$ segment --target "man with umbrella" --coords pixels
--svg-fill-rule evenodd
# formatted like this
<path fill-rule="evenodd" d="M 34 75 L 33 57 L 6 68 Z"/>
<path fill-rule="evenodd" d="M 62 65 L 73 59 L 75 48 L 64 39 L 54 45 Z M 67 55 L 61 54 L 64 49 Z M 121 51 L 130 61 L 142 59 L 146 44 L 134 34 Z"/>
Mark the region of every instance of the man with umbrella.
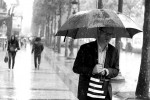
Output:
<path fill-rule="evenodd" d="M 40 65 L 41 59 L 41 54 L 44 48 L 43 44 L 41 42 L 41 38 L 39 37 L 37 37 L 34 42 L 33 45 L 32 50 L 32 54 L 34 51 L 34 59 L 35 69 L 37 69 L 38 67 L 38 70 Z M 38 63 L 37 61 L 38 59 Z"/>
<path fill-rule="evenodd" d="M 80 74 L 79 81 L 78 92 L 78 96 L 79 100 L 112 100 L 112 90 L 110 82 L 109 83 L 109 84 L 106 91 L 107 91 L 106 98 L 104 99 L 97 99 L 99 98 L 93 99 L 87 95 L 89 85 L 90 77 L 93 75 L 102 75 L 106 77 L 106 79 L 110 79 L 117 76 L 119 72 L 119 57 L 118 50 L 110 44 L 109 43 L 112 37 L 114 28 L 107 28 L 103 27 L 105 28 L 98 28 L 98 32 L 96 41 L 85 44 L 81 46 L 77 54 L 77 56 L 74 63 L 73 70 L 76 73 Z"/>
<path fill-rule="evenodd" d="M 79 75 L 78 96 L 79 100 L 112 100 L 112 95 L 111 78 L 113 78 L 117 76 L 119 72 L 119 54 L 117 49 L 108 42 L 112 39 L 110 38 L 120 37 L 124 37 L 131 38 L 136 34 L 141 31 L 136 25 L 132 19 L 131 19 L 127 16 L 123 14 L 117 13 L 111 10 L 107 9 L 94 9 L 94 10 L 79 12 L 74 15 L 67 20 L 61 27 L 57 33 L 56 36 L 65 36 L 71 37 L 75 39 L 80 38 L 96 38 L 96 41 L 81 45 L 81 46 L 77 54 L 73 67 L 73 71 Z"/>

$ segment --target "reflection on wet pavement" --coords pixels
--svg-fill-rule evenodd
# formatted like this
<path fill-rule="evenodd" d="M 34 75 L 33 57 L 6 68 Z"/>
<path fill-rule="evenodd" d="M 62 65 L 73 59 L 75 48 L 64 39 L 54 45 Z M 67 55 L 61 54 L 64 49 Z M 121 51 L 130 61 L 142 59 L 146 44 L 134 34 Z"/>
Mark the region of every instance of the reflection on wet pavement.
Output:
<path fill-rule="evenodd" d="M 16 56 L 16 61 L 15 66 L 13 70 L 8 70 L 7 64 L 3 63 L 2 64 L 0 70 L 0 81 L 1 79 L 0 86 L 0 100 L 2 99 L 7 100 L 30 100 L 41 99 L 46 100 L 44 99 L 55 100 L 74 100 L 76 99 L 72 92 L 69 91 L 69 89 L 64 83 L 58 76 L 56 72 L 52 69 L 51 65 L 45 60 L 43 56 L 42 57 L 42 61 L 40 68 L 40 70 L 35 70 L 34 68 L 33 59 L 33 55 L 31 54 L 31 50 L 30 45 L 27 45 L 27 48 L 19 51 Z"/>
<path fill-rule="evenodd" d="M 76 100 L 77 87 L 78 83 L 78 75 L 72 72 L 72 68 L 73 62 L 75 60 L 69 60 L 65 58 L 63 53 L 59 54 L 55 53 L 52 51 L 50 52 L 42 55 L 40 70 L 35 70 L 34 67 L 33 60 L 33 56 L 31 53 L 31 49 L 29 45 L 28 45 L 26 49 L 23 49 L 18 52 L 16 58 L 16 62 L 14 70 L 8 70 L 7 64 L 3 62 L 3 58 L 0 58 L 0 81 L 1 79 L 0 86 L 0 100 L 2 99 L 7 100 L 33 100 L 37 99 L 64 100 Z M 141 55 L 132 53 L 121 52 L 120 57 L 120 69 L 121 73 L 125 78 L 125 82 L 117 83 L 112 83 L 113 94 L 113 100 L 119 100 L 117 96 L 118 92 L 134 92 L 136 87 L 137 81 L 140 65 L 141 59 Z M 4 58 L 5 53 L 3 51 L 3 55 L 2 53 L 0 53 Z M 50 51 L 49 48 L 48 51 Z"/>
<path fill-rule="evenodd" d="M 141 57 L 141 55 L 139 54 L 131 53 L 123 51 L 121 51 L 120 58 L 120 71 L 122 75 L 125 79 L 126 80 L 122 82 L 118 81 L 112 83 L 113 94 L 113 100 L 123 100 L 119 98 L 117 98 L 117 96 L 115 94 L 127 92 L 132 92 L 134 93 L 136 89 L 138 75 L 140 67 Z M 58 74 L 65 83 L 76 96 L 77 91 L 76 89 L 78 85 L 78 74 L 74 74 L 72 71 L 72 67 L 73 63 L 74 60 L 69 60 L 64 58 L 66 57 L 62 57 L 64 54 L 65 50 L 63 47 L 61 54 L 54 54 L 54 55 L 50 53 L 49 55 L 47 54 L 46 56 L 53 55 L 55 57 L 56 55 L 56 59 L 59 59 L 59 61 L 57 61 L 54 59 L 50 59 L 48 60 L 54 63 L 55 63 L 55 67 L 54 67 Z M 50 51 L 50 49 L 47 49 L 47 51 Z M 53 52 L 52 50 L 51 52 Z M 59 74 L 60 73 L 62 74 Z M 65 78 L 66 77 L 68 78 Z"/>

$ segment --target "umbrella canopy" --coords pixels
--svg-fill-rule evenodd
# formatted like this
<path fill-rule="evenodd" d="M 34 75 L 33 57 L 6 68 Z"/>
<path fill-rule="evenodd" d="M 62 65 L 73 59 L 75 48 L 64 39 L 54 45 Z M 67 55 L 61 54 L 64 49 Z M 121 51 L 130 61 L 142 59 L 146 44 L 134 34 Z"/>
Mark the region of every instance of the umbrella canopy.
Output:
<path fill-rule="evenodd" d="M 93 9 L 95 10 L 86 11 L 82 11 L 75 14 L 66 21 L 58 31 L 56 35 L 57 36 L 66 36 L 74 38 L 74 39 L 79 38 L 96 38 L 97 36 L 97 27 L 106 27 L 111 28 L 109 27 L 113 27 L 116 29 L 112 32 L 114 33 L 113 37 L 124 37 L 131 38 L 137 33 L 142 31 L 135 23 L 132 19 L 123 14 L 114 12 L 114 11 L 106 9 Z"/>

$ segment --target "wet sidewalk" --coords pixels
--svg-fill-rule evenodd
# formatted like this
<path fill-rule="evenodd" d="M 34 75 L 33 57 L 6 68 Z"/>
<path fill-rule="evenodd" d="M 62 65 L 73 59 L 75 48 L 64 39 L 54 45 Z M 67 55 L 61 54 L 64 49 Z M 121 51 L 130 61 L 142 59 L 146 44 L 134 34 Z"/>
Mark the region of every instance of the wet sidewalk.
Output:
<path fill-rule="evenodd" d="M 141 56 L 138 54 L 131 53 L 121 52 L 120 57 L 120 70 L 122 75 L 125 79 L 125 81 L 114 81 L 112 82 L 113 96 L 113 100 L 136 100 L 135 97 L 135 93 L 137 82 L 138 75 L 140 66 Z M 72 70 L 74 59 L 68 59 L 65 57 L 64 56 L 64 49 L 65 48 L 61 49 L 61 53 L 59 54 L 51 49 L 47 48 L 45 48 L 45 57 L 50 64 L 53 65 L 53 69 L 57 72 L 59 76 L 70 90 L 71 91 L 72 91 L 75 96 L 77 95 L 78 79 L 78 74 L 73 73 Z M 77 52 L 77 50 L 74 51 Z M 75 54 L 74 56 L 76 56 Z"/>
<path fill-rule="evenodd" d="M 40 70 L 35 70 L 34 67 L 33 60 L 33 56 L 31 53 L 31 49 L 29 45 L 28 45 L 26 49 L 22 49 L 17 53 L 16 58 L 16 62 L 14 70 L 8 70 L 8 68 L 7 64 L 3 62 L 3 59 L 5 55 L 5 52 L 1 51 L 0 54 L 1 58 L 0 59 L 0 81 L 1 79 L 0 86 L 0 100 L 77 100 L 77 95 L 78 79 L 79 75 L 74 73 L 73 73 L 72 69 L 74 61 L 74 59 L 68 59 L 64 57 L 64 49 L 63 47 L 60 54 L 59 54 L 53 51 L 52 49 L 45 47 L 43 54 L 42 52 L 42 57 L 41 61 Z M 113 96 L 113 100 L 135 100 L 134 97 L 135 97 L 134 93 L 136 88 L 139 69 L 140 67 L 140 59 L 141 59 L 140 55 L 129 53 L 122 52 L 120 58 L 120 70 L 122 74 L 125 78 L 125 81 L 121 82 L 112 82 Z M 77 52 L 77 50 L 74 51 Z"/>
<path fill-rule="evenodd" d="M 24 48 L 19 51 L 18 52 L 16 56 L 16 62 L 13 70 L 8 70 L 8 66 L 7 63 L 2 62 L 5 55 L 5 52 L 1 51 L 0 54 L 1 57 L 0 60 L 0 100 L 76 100 L 76 98 L 75 96 L 66 85 L 59 76 L 57 72 L 53 69 L 52 63 L 50 63 L 46 60 L 45 59 L 44 54 L 42 54 L 41 64 L 40 66 L 40 70 L 35 70 L 34 68 L 33 59 L 33 55 L 31 55 L 31 49 L 29 45 L 28 44 L 26 49 Z M 61 73 L 62 72 L 58 73 L 61 74 Z"/>

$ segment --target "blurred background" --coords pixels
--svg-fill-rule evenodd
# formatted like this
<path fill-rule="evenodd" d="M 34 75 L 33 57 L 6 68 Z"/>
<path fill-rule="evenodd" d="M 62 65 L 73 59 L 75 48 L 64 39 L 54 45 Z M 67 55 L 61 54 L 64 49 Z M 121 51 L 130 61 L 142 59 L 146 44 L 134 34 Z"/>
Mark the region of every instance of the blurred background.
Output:
<path fill-rule="evenodd" d="M 35 36 L 40 36 L 43 40 L 46 45 L 51 47 L 52 48 L 56 51 L 60 52 L 61 51 L 60 47 L 65 47 L 66 42 L 62 42 L 64 37 L 55 37 L 55 35 L 59 27 L 73 14 L 79 11 L 83 11 L 97 8 L 98 4 L 98 0 L 72 0 L 74 1 L 68 0 L 0 0 L 0 41 L 1 47 L 5 38 L 8 38 L 13 34 L 20 38 L 28 38 L 32 40 Z M 144 5 L 143 0 L 125 0 L 123 3 L 123 13 L 132 18 L 142 30 L 143 21 L 144 17 Z M 121 38 L 121 50 L 125 50 L 126 51 L 131 52 L 141 53 L 143 35 L 141 33 L 134 35 L 133 39 Z M 103 8 L 110 9 L 117 11 L 118 0 L 103 0 Z M 82 44 L 94 40 L 92 39 L 80 39 L 78 40 L 74 40 L 72 44 L 70 42 L 66 44 L 69 45 L 73 45 L 71 46 L 77 48 Z M 115 39 L 112 39 L 111 43 L 115 45 Z M 67 43 L 70 39 L 69 37 Z"/>
<path fill-rule="evenodd" d="M 68 94 L 68 90 L 72 92 L 76 98 L 78 79 L 78 74 L 73 73 L 72 68 L 77 52 L 81 45 L 88 42 L 95 40 L 90 38 L 86 39 L 72 39 L 67 37 L 64 43 L 64 37 L 56 37 L 55 35 L 60 27 L 64 24 L 69 17 L 78 12 L 87 10 L 96 9 L 100 6 L 106 9 L 111 9 L 117 12 L 121 1 L 122 1 L 122 13 L 130 17 L 137 24 L 139 28 L 143 29 L 145 7 L 144 2 L 146 0 L 0 0 L 0 48 L 2 52 L 0 52 L 2 56 L 0 60 L 1 64 L 0 68 L 1 74 L 0 80 L 3 82 L 0 82 L 0 100 L 2 95 L 16 98 L 15 96 L 19 94 L 22 100 L 22 95 L 26 96 L 23 88 L 22 92 L 16 90 L 18 86 L 22 89 L 24 84 L 26 92 L 35 95 L 31 98 L 38 99 L 43 97 L 44 99 L 49 98 L 54 99 L 53 96 L 59 100 L 66 100 L 66 96 L 62 93 Z M 142 32 L 134 35 L 132 39 L 128 38 L 122 38 L 118 41 L 117 39 L 113 38 L 110 42 L 113 46 L 119 47 L 120 53 L 120 73 L 117 78 L 113 82 L 113 96 L 120 92 L 124 92 L 122 94 L 126 92 L 134 92 L 136 87 L 140 68 L 142 47 L 143 45 L 143 32 Z M 7 64 L 3 61 L 6 51 L 7 39 L 9 39 L 11 35 L 15 35 L 18 39 L 20 44 L 25 44 L 18 52 L 17 60 L 15 70 L 11 72 L 7 71 Z M 32 44 L 34 41 L 35 37 L 40 37 L 44 45 L 44 51 L 42 55 L 42 62 L 40 71 L 35 71 L 34 68 L 32 56 L 31 52 Z M 72 99 L 68 96 L 67 100 L 76 100 Z M 144 39 L 148 44 L 150 44 L 148 40 Z M 148 47 L 145 44 L 146 52 Z M 115 100 L 123 100 L 122 98 L 120 99 L 112 99 Z M 149 68 L 144 66 L 142 64 L 143 68 Z M 145 57 L 149 59 L 149 55 Z M 16 84 L 13 80 L 17 80 Z M 27 86 L 31 84 L 31 88 Z M 147 67 L 150 64 L 146 64 Z M 147 52 L 144 56 L 148 54 Z M 14 75 L 16 77 L 11 77 Z M 18 76 L 23 76 L 23 78 Z M 60 97 L 57 95 L 62 95 Z M 60 98 L 64 97 L 65 99 Z M 26 46 L 27 42 L 27 48 Z M 143 83 L 143 81 L 140 82 Z M 17 84 L 18 85 L 12 85 Z"/>

